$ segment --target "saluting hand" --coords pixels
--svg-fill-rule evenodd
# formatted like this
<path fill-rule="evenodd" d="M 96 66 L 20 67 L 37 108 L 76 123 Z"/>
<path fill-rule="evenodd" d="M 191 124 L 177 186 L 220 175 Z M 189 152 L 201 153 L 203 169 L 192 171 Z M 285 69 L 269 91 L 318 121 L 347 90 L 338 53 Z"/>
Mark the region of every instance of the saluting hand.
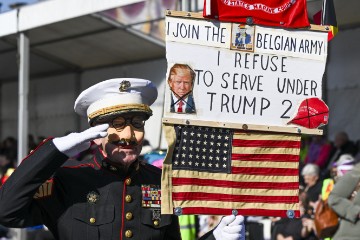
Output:
<path fill-rule="evenodd" d="M 94 127 L 92 127 L 80 133 L 70 133 L 69 135 L 62 137 L 53 139 L 53 142 L 57 149 L 69 157 L 72 157 L 85 150 L 89 148 L 90 146 L 90 141 L 107 136 L 107 129 L 109 128 L 109 124 L 105 123 Z"/>
<path fill-rule="evenodd" d="M 218 226 L 214 229 L 213 234 L 214 235 L 216 240 L 245 240 L 245 233 L 244 218 L 241 214 L 235 217 L 234 215 L 230 215 L 222 218 Z"/>

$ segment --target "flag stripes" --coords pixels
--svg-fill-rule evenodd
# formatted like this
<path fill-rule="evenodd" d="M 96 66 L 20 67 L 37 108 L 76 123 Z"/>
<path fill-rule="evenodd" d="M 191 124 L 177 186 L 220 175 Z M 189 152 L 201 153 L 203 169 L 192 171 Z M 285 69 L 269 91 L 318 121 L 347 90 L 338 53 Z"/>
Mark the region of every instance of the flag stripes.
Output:
<path fill-rule="evenodd" d="M 298 162 L 299 158 L 300 157 L 296 155 L 286 154 L 242 154 L 243 153 L 239 154 L 233 153 L 232 156 L 232 160 L 237 160 L 256 161 L 264 161 L 283 162 Z"/>
<path fill-rule="evenodd" d="M 258 189 L 246 188 L 241 189 L 231 188 L 220 187 L 202 186 L 191 186 L 187 185 L 189 186 L 176 186 L 172 188 L 177 192 L 200 192 L 225 194 L 244 195 L 251 195 L 258 196 L 256 195 L 269 196 L 291 196 L 297 193 L 297 190 L 293 189 L 262 189 L 256 188 Z"/>
<path fill-rule="evenodd" d="M 272 147 L 276 148 L 280 147 L 285 148 L 293 148 L 300 147 L 300 142 L 294 141 L 283 141 L 263 140 L 247 140 L 237 139 L 233 139 L 233 144 L 239 147 L 259 147 L 266 146 L 270 148 Z"/>
<path fill-rule="evenodd" d="M 238 174 L 242 173 L 259 175 L 271 175 L 288 176 L 292 176 L 298 174 L 298 169 L 291 169 L 285 168 L 281 169 L 277 168 L 268 168 L 250 167 L 233 167 L 232 169 L 232 173 Z"/>
<path fill-rule="evenodd" d="M 261 203 L 265 202 L 284 203 L 293 203 L 293 202 L 298 200 L 298 198 L 294 196 L 290 196 L 286 197 L 282 196 L 271 196 L 273 197 L 265 196 L 243 195 L 224 194 L 212 193 L 201 193 L 186 192 L 182 193 L 176 193 L 172 196 L 174 201 L 185 199 L 190 200 L 207 200 L 212 201 L 215 199 L 216 201 L 239 202 L 246 202 Z"/>
<path fill-rule="evenodd" d="M 191 178 L 184 178 L 178 177 L 180 178 L 173 178 L 172 182 L 173 186 L 188 185 L 202 186 L 219 187 L 228 187 L 229 189 L 234 188 L 245 188 L 260 189 L 262 188 L 267 189 L 271 188 L 280 189 L 293 189 L 297 190 L 298 188 L 298 182 L 285 182 L 287 183 L 281 182 L 244 182 L 246 181 L 241 182 L 222 180 L 205 179 Z"/>
<path fill-rule="evenodd" d="M 297 176 L 269 176 L 242 174 L 240 174 L 235 177 L 231 174 L 222 174 L 218 173 L 217 175 L 216 173 L 216 180 L 238 181 L 241 182 L 283 182 L 287 183 L 290 182 L 294 182 L 298 183 L 299 177 Z M 172 172 L 173 182 L 175 178 L 182 177 L 190 178 L 209 179 L 214 179 L 214 175 L 212 173 L 204 172 L 196 172 L 188 170 L 173 170 Z"/>
<path fill-rule="evenodd" d="M 231 215 L 233 210 L 229 209 L 217 208 L 197 207 L 189 207 L 187 208 L 183 208 L 182 210 L 182 214 L 204 214 L 204 211 L 205 212 L 210 215 Z M 271 216 L 288 217 L 284 211 L 285 210 L 278 210 L 260 209 L 262 216 Z M 248 208 L 250 209 L 243 209 L 240 211 L 242 215 L 247 216 L 258 216 L 259 214 L 259 209 L 252 209 Z M 299 213 L 295 211 L 295 216 L 299 218 Z"/>

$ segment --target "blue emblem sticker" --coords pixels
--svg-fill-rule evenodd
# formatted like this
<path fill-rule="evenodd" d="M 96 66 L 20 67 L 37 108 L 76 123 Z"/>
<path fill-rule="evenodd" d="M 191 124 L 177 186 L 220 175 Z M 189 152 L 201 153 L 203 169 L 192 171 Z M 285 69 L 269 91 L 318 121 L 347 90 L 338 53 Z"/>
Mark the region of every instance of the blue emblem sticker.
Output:
<path fill-rule="evenodd" d="M 295 217 L 295 213 L 294 210 L 287 210 L 287 213 L 286 214 L 288 218 L 294 218 Z"/>
<path fill-rule="evenodd" d="M 179 216 L 182 215 L 182 211 L 181 207 L 176 207 L 174 211 L 175 215 Z"/>

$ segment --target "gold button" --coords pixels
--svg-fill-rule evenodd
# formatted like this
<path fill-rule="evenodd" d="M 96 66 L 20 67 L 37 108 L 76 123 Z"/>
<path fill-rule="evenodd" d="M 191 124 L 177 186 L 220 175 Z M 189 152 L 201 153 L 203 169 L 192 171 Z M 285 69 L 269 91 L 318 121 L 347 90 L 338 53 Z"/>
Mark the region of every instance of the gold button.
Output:
<path fill-rule="evenodd" d="M 96 219 L 94 218 L 90 218 L 89 222 L 90 220 L 90 223 L 94 224 L 96 221 Z"/>
<path fill-rule="evenodd" d="M 158 226 L 159 225 L 159 221 L 157 220 L 156 220 L 152 223 L 154 223 L 154 226 Z"/>
<path fill-rule="evenodd" d="M 125 235 L 127 238 L 131 238 L 133 235 L 133 234 L 131 230 L 127 230 L 125 231 Z"/>
<path fill-rule="evenodd" d="M 133 218 L 133 214 L 131 212 L 127 212 L 126 214 L 126 218 L 127 220 L 131 220 Z"/>
<path fill-rule="evenodd" d="M 126 185 L 130 185 L 131 183 L 131 178 L 127 178 L 125 181 L 125 183 Z"/>
<path fill-rule="evenodd" d="M 125 200 L 128 204 L 129 203 L 133 200 L 132 199 L 131 195 L 126 195 Z"/>

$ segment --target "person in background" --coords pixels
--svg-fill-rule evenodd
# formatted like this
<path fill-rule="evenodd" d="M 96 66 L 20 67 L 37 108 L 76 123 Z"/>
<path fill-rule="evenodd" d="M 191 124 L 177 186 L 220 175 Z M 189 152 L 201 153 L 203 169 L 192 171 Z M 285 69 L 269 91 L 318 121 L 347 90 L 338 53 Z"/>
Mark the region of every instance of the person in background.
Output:
<path fill-rule="evenodd" d="M 334 185 L 340 178 L 353 169 L 355 162 L 354 158 L 349 154 L 344 154 L 339 157 L 339 160 L 335 163 L 334 163 L 330 173 L 331 177 L 323 180 L 323 184 L 322 189 L 321 198 L 323 201 L 327 201 L 329 195 L 333 189 Z M 330 240 L 333 238 L 327 238 L 323 240 Z"/>
<path fill-rule="evenodd" d="M 144 124 L 152 114 L 150 107 L 157 97 L 157 89 L 149 80 L 125 78 L 117 78 L 98 83 L 82 92 L 75 102 L 74 110 L 80 115 L 88 118 L 90 128 L 80 133 L 72 133 L 66 136 L 46 140 L 26 157 L 0 189 L 0 223 L 8 227 L 22 228 L 44 224 L 52 233 L 57 240 L 85 240 L 96 239 L 177 240 L 181 239 L 177 215 L 161 215 L 161 170 L 144 162 L 138 160 L 141 151 L 145 133 Z M 223 218 L 215 229 L 204 235 L 201 239 L 231 240 L 244 239 L 245 236 L 241 234 L 243 227 L 243 216 L 230 215 Z M 98 146 L 94 151 L 94 157 L 80 162 L 75 159 L 68 159 L 90 148 L 91 141 Z"/>
<path fill-rule="evenodd" d="M 304 191 L 306 194 L 307 201 L 309 202 L 309 206 L 315 209 L 316 203 L 318 200 L 321 193 L 322 185 L 322 181 L 320 178 L 319 172 L 319 168 L 317 165 L 313 164 L 306 164 L 303 169 L 301 173 L 304 179 L 305 186 Z"/>
<path fill-rule="evenodd" d="M 331 144 L 327 142 L 325 136 L 321 135 L 317 135 L 312 137 L 312 141 L 311 141 L 307 155 L 305 159 L 305 164 L 310 164 L 308 163 L 316 164 L 320 169 L 320 170 L 326 167 L 326 162 L 328 159 L 332 148 Z"/>
<path fill-rule="evenodd" d="M 360 174 L 360 164 L 356 164 L 353 169 L 353 170 L 347 173 L 338 180 L 335 185 L 328 198 L 328 203 L 331 208 L 336 212 L 341 220 L 339 227 L 333 238 L 335 240 L 355 240 L 359 239 L 360 233 L 360 194 L 357 194 L 359 190 Z"/>
<path fill-rule="evenodd" d="M 336 134 L 333 147 L 328 160 L 326 164 L 326 168 L 324 174 L 325 178 L 330 176 L 330 171 L 333 165 L 336 161 L 338 161 L 339 157 L 344 154 L 349 154 L 353 156 L 355 156 L 357 152 L 357 149 L 355 144 L 351 141 L 350 140 L 347 133 L 345 132 L 340 132 Z"/>

